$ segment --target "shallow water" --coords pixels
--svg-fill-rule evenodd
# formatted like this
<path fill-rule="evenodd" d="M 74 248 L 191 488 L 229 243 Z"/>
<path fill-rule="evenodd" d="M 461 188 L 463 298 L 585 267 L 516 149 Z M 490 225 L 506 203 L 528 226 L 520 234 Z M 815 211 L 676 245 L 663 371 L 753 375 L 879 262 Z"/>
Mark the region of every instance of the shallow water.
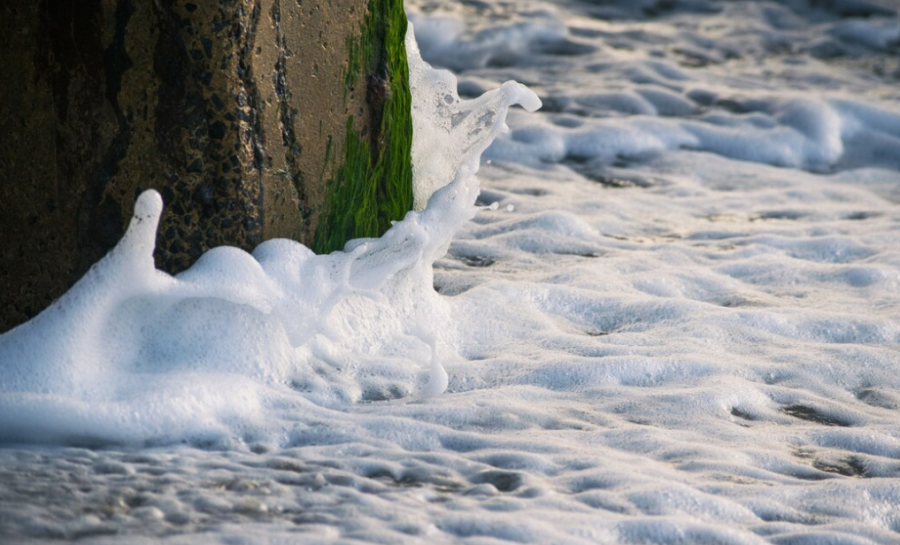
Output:
<path fill-rule="evenodd" d="M 862 2 L 732 2 L 578 1 L 408 2 L 425 60 L 458 72 L 460 94 L 472 98 L 512 78 L 528 85 L 545 103 L 537 114 L 510 110 L 510 130 L 487 151 L 480 172 L 482 210 L 467 224 L 472 209 L 445 203 L 446 222 L 417 221 L 398 229 L 410 243 L 368 241 L 368 250 L 391 249 L 383 260 L 334 257 L 342 274 L 295 275 L 307 256 L 293 247 L 275 245 L 254 255 L 277 285 L 270 292 L 246 290 L 255 262 L 231 255 L 210 259 L 179 287 L 146 271 L 143 294 L 105 319 L 88 356 L 60 341 L 43 361 L 47 374 L 3 368 L 0 421 L 7 444 L 0 452 L 0 539 L 25 543 L 77 538 L 87 543 L 457 543 L 900 543 L 900 42 L 900 19 Z M 418 170 L 419 179 L 472 183 L 461 148 L 456 160 Z M 147 334 L 128 337 L 128 316 L 146 318 L 146 307 L 160 312 Z M 417 242 L 449 238 L 455 223 L 463 225 L 432 270 L 426 263 L 444 249 Z M 434 385 L 436 363 L 448 374 L 445 393 Z M 249 360 L 233 347 L 268 347 Z M 422 235 L 416 224 L 450 231 Z"/>

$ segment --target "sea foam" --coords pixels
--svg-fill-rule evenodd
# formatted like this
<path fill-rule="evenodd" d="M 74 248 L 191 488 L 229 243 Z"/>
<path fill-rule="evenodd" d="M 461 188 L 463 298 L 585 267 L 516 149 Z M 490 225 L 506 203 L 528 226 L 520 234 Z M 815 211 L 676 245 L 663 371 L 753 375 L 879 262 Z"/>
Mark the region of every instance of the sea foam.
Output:
<path fill-rule="evenodd" d="M 152 189 L 139 196 L 129 228 L 119 244 L 62 297 L 34 319 L 0 337 L 0 438 L 5 441 L 28 442 L 123 443 L 241 440 L 285 432 L 268 423 L 271 409 L 289 406 L 301 412 L 308 402 L 327 405 L 438 395 L 449 382 L 442 363 L 456 357 L 455 327 L 442 298 L 434 291 L 431 264 L 445 253 L 453 234 L 477 212 L 478 183 L 475 177 L 482 153 L 505 127 L 507 109 L 517 103 L 532 111 L 541 107 L 536 95 L 513 81 L 475 100 L 462 101 L 456 93 L 456 78 L 447 71 L 435 70 L 422 61 L 411 31 L 408 38 L 415 136 L 413 152 L 416 205 L 422 210 L 410 212 L 381 238 L 350 241 L 343 252 L 317 256 L 299 242 L 273 239 L 258 246 L 252 255 L 233 247 L 218 247 L 204 254 L 193 267 L 174 277 L 154 268 L 153 252 L 163 201 Z"/>
<path fill-rule="evenodd" d="M 91 449 L 36 445 L 0 448 L 0 541 L 154 544 L 515 543 L 582 545 L 656 543 L 895 545 L 900 534 L 900 229 L 896 57 L 890 48 L 897 10 L 886 0 L 785 1 L 525 0 L 407 0 L 426 61 L 458 70 L 460 95 L 471 98 L 510 79 L 528 83 L 546 105 L 537 115 L 509 110 L 510 133 L 497 137 L 479 171 L 481 211 L 455 233 L 447 253 L 431 266 L 437 299 L 406 299 L 429 310 L 427 319 L 384 328 L 386 341 L 407 343 L 387 357 L 371 322 L 351 325 L 350 305 L 396 317 L 390 303 L 359 296 L 335 306 L 284 384 L 250 373 L 184 373 L 180 360 L 132 379 L 144 411 L 181 403 L 155 431 L 135 427 L 134 444 Z M 271 318 L 273 346 L 288 346 L 280 320 L 250 307 L 240 320 L 227 305 L 228 319 L 173 322 L 185 341 L 173 349 L 198 361 L 218 343 L 260 332 L 243 324 Z M 72 410 L 73 432 L 54 441 L 86 443 L 106 425 L 120 438 L 133 420 L 124 412 L 90 427 Z M 741 145 L 708 139 L 709 148 L 668 141 L 689 126 L 738 135 Z M 424 399 L 427 386 L 435 360 L 448 372 L 445 393 Z M 261 373 L 280 372 L 278 351 L 250 355 Z M 855 29 L 886 28 L 886 51 L 875 41 L 848 39 Z M 794 166 L 755 162 L 778 148 L 801 161 Z M 220 354 L 206 368 L 245 365 L 245 355 Z M 284 292 L 301 300 L 305 285 L 287 268 L 297 287 Z M 308 310 L 290 317 L 299 324 L 319 324 Z"/>

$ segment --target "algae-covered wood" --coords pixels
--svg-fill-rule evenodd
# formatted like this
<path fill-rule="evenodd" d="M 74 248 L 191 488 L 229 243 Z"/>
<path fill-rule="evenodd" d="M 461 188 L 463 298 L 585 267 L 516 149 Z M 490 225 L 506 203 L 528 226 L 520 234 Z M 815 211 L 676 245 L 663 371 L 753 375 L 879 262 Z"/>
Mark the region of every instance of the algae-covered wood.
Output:
<path fill-rule="evenodd" d="M 172 274 L 187 268 L 208 248 L 227 244 L 250 250 L 263 240 L 286 236 L 323 252 L 341 248 L 350 237 L 377 236 L 412 207 L 410 97 L 403 39 L 407 25 L 401 0 L 225 0 L 218 2 L 171 0 L 43 0 L 10 0 L 0 6 L 0 61 L 6 76 L 0 80 L 0 117 L 5 135 L 0 141 L 0 332 L 32 317 L 69 287 L 120 239 L 138 193 L 152 186 L 162 193 L 166 207 L 157 239 L 156 265 Z"/>

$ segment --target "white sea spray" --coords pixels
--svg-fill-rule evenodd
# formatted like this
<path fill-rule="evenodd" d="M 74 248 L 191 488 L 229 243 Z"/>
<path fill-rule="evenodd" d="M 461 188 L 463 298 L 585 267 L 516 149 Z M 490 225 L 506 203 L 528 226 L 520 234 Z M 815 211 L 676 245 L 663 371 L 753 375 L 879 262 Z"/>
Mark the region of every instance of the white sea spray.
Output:
<path fill-rule="evenodd" d="M 900 153 L 895 9 L 888 0 L 784 1 L 528 0 L 408 0 L 426 61 L 456 69 L 462 96 L 475 97 L 509 79 L 527 82 L 546 105 L 537 115 L 509 110 L 510 133 L 498 136 L 479 172 L 481 211 L 463 225 L 431 269 L 447 329 L 404 321 L 409 357 L 397 356 L 410 371 L 385 380 L 359 374 L 365 363 L 376 375 L 389 369 L 380 357 L 355 359 L 354 337 L 320 336 L 308 371 L 287 389 L 266 388 L 260 405 L 234 403 L 234 418 L 194 423 L 204 434 L 164 429 L 158 446 L 6 447 L 0 449 L 0 541 L 41 543 L 67 538 L 93 544 L 471 543 L 592 544 L 896 544 L 900 529 L 900 238 Z M 435 360 L 448 372 L 444 394 L 422 398 Z M 77 429 L 64 442 L 100 446 Z M 175 374 L 187 399 L 203 382 L 187 383 Z M 244 332 L 235 326 L 212 334 L 232 340 Z M 260 380 L 249 378 L 235 392 L 253 392 Z M 175 446 L 166 437 L 194 439 Z M 456 352 L 434 358 L 432 348 Z"/>
<path fill-rule="evenodd" d="M 513 81 L 472 101 L 459 100 L 454 75 L 422 62 L 411 31 L 407 42 L 413 94 L 415 196 L 421 210 L 411 212 L 380 238 L 349 241 L 344 251 L 318 256 L 301 244 L 287 240 L 265 241 L 250 254 L 233 247 L 217 247 L 204 254 L 193 267 L 174 277 L 155 269 L 153 259 L 156 232 L 163 205 L 160 195 L 151 189 L 138 197 L 133 218 L 123 240 L 65 295 L 33 320 L 0 337 L 0 437 L 7 441 L 140 443 L 221 438 L 225 440 L 284 435 L 285 430 L 269 422 L 268 412 L 273 406 L 311 401 L 324 405 L 438 395 L 446 389 L 448 378 L 442 363 L 456 358 L 455 326 L 442 297 L 433 290 L 432 263 L 444 254 L 455 232 L 475 215 L 480 155 L 505 128 L 507 108 L 518 103 L 532 111 L 541 106 L 537 96 Z"/>

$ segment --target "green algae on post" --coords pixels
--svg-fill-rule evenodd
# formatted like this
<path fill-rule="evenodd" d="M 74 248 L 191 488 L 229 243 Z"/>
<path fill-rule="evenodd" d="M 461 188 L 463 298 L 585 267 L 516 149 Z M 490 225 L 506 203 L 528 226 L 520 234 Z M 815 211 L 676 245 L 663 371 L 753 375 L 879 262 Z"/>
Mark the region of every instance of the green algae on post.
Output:
<path fill-rule="evenodd" d="M 313 248 L 317 253 L 326 253 L 341 249 L 348 240 L 363 237 L 377 237 L 387 231 L 393 221 L 400 219 L 413 208 L 412 149 L 412 102 L 405 40 L 407 21 L 402 0 L 370 0 L 360 39 L 349 48 L 350 56 L 345 80 L 349 87 L 360 69 L 366 74 L 366 100 L 373 112 L 369 131 L 355 130 L 353 116 L 348 117 L 343 160 L 328 183 L 329 189 L 324 216 L 316 232 Z"/>

